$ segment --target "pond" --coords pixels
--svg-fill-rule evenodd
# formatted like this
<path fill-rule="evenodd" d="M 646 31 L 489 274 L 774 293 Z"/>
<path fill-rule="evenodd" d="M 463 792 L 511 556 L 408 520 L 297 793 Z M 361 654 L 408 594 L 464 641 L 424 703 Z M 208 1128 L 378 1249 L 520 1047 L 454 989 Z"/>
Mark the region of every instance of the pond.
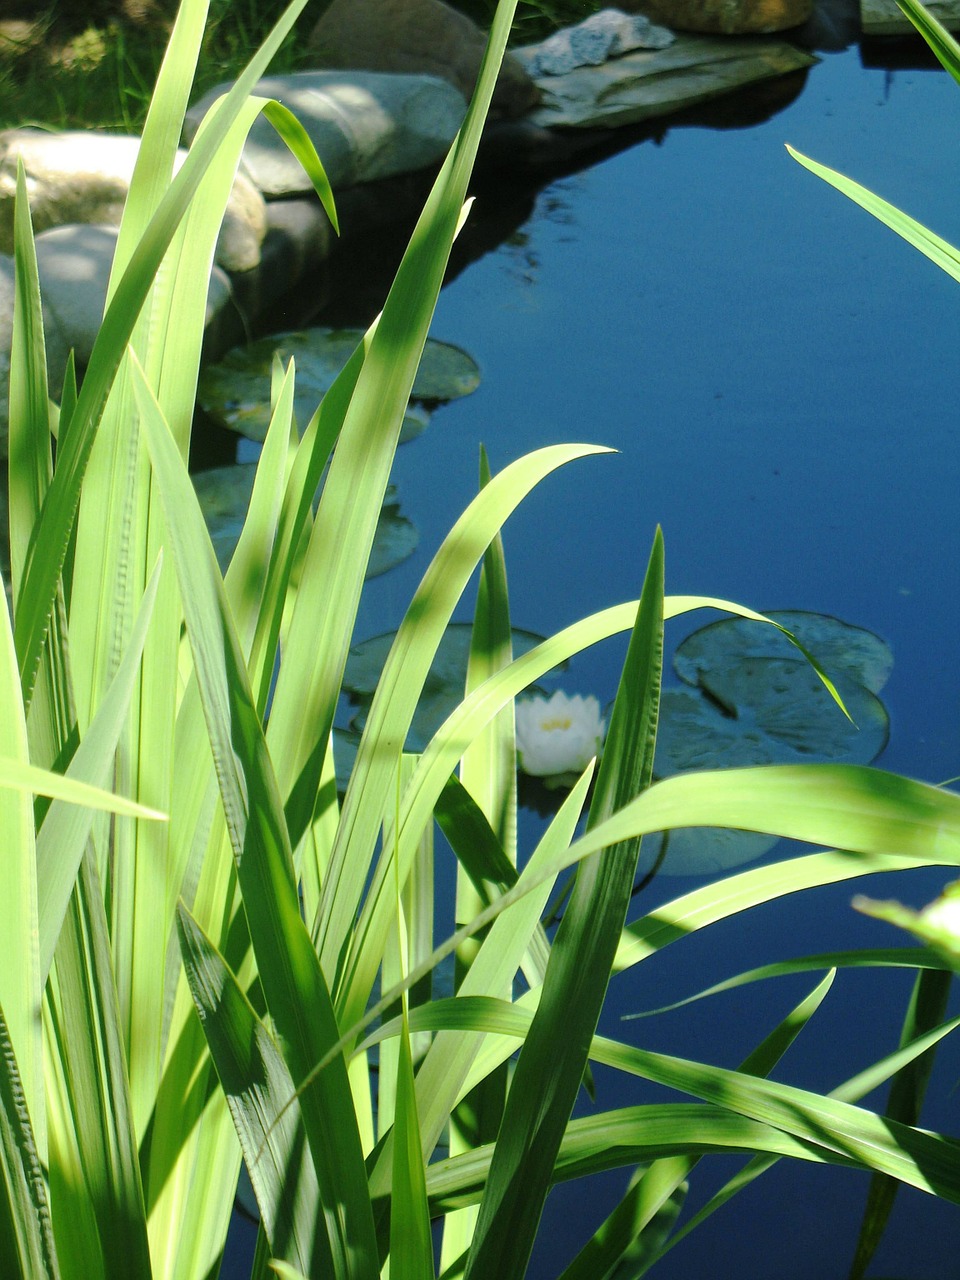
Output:
<path fill-rule="evenodd" d="M 890 740 L 879 764 L 933 782 L 960 773 L 960 513 L 960 451 L 952 386 L 958 349 L 960 298 L 956 283 L 789 158 L 783 142 L 862 181 L 954 243 L 960 242 L 958 151 L 960 92 L 944 73 L 929 68 L 869 66 L 857 46 L 821 57 L 792 101 L 760 123 L 735 128 L 725 105 L 710 123 L 665 122 L 660 132 L 530 194 L 509 174 L 481 185 L 477 211 L 532 201 L 532 212 L 505 241 L 460 272 L 442 292 L 432 333 L 469 350 L 483 371 L 479 390 L 438 410 L 427 433 L 399 450 L 394 476 L 402 511 L 420 530 L 416 556 L 367 586 L 357 633 L 370 636 L 396 626 L 430 556 L 475 491 L 480 440 L 495 470 L 530 449 L 562 440 L 597 441 L 620 452 L 580 462 L 551 477 L 505 527 L 514 624 L 547 634 L 605 605 L 637 596 L 656 524 L 665 531 L 668 592 L 719 595 L 762 609 L 804 609 L 833 614 L 883 635 L 896 660 L 884 697 L 891 714 Z M 613 985 L 602 1030 L 653 1049 L 734 1067 L 814 984 L 815 977 L 757 985 L 659 1017 L 622 1023 L 621 1014 L 662 1006 L 758 963 L 857 945 L 903 945 L 900 935 L 851 911 L 849 886 L 790 899 L 694 937 Z M 665 1257 L 653 1275 L 830 1280 L 848 1275 L 868 1183 L 860 1175 L 783 1161 Z M 776 1074 L 803 1087 L 828 1090 L 895 1047 L 911 979 L 847 972 Z M 904 1188 L 871 1274 L 910 1280 L 946 1280 L 957 1275 L 960 1220 L 955 1209 Z M 623 1191 L 625 1177 L 613 1175 L 553 1193 L 530 1272 L 534 1280 L 556 1277 Z M 611 701 L 624 648 L 611 644 L 579 656 L 562 678 L 563 688 Z M 958 1048 L 949 1040 L 935 1069 L 923 1123 L 956 1133 Z M 945 875 L 922 871 L 884 882 L 878 892 L 920 906 L 937 895 Z M 598 1099 L 606 1107 L 656 1099 L 655 1087 L 597 1074 Z M 713 1159 L 696 1170 L 688 1204 L 698 1206 L 733 1173 L 734 1162 Z M 663 876 L 642 893 L 643 911 L 702 882 Z M 315 323 L 364 322 L 356 298 L 340 297 Z M 541 820 L 528 808 L 521 816 L 521 847 L 531 848 Z M 709 618 L 671 623 L 671 645 Z"/>

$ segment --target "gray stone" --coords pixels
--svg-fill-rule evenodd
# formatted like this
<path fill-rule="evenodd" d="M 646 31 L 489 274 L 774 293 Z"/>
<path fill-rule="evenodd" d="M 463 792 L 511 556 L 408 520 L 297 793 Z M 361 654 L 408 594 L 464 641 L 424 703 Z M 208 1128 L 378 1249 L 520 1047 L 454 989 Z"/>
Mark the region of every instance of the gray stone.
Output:
<path fill-rule="evenodd" d="M 465 14 L 440 0 L 332 0 L 318 21 L 309 39 L 310 53 L 315 67 L 438 76 L 451 82 L 467 100 L 473 94 L 488 35 Z M 524 115 L 537 101 L 537 88 L 517 58 L 508 51 L 501 65 L 491 104 L 491 117 L 513 118 Z"/>
<path fill-rule="evenodd" d="M 813 56 L 783 41 L 679 36 L 671 46 L 662 50 L 632 52 L 596 67 L 578 67 L 566 75 L 540 78 L 542 105 L 530 114 L 531 123 L 547 128 L 562 126 L 579 128 L 620 126 L 667 114 L 702 102 L 744 85 L 805 68 L 817 61 Z"/>
<path fill-rule="evenodd" d="M 82 369 L 89 359 L 103 313 L 108 280 L 116 244 L 117 228 L 77 224 L 50 229 L 37 236 L 36 244 L 43 313 L 50 396 L 58 401 L 68 352 L 74 349 L 77 366 Z M 14 288 L 13 259 L 0 255 L 0 458 L 7 455 L 7 439 L 10 359 Z M 209 283 L 206 316 L 207 333 L 213 331 L 233 302 L 230 279 L 221 269 L 214 266 Z"/>
<path fill-rule="evenodd" d="M 53 325 L 64 347 L 75 351 L 77 364 L 82 367 L 88 362 L 102 319 L 109 276 L 117 240 L 117 228 L 77 224 L 52 229 L 37 236 L 36 243 L 41 290 L 45 311 L 45 325 L 48 333 Z M 218 311 L 228 304 L 231 293 L 230 280 L 221 269 L 214 266 L 209 283 L 205 324 L 209 325 Z"/>
<path fill-rule="evenodd" d="M 119 225 L 140 142 L 136 137 L 90 132 L 51 133 L 33 129 L 6 130 L 0 137 L 0 252 L 12 252 L 14 203 L 18 154 L 23 159 L 35 233 L 59 225 L 78 223 Z M 253 183 L 238 173 L 229 199 L 215 254 L 218 264 L 231 271 L 247 271 L 259 263 L 260 247 L 266 231 L 265 203 Z M 178 168 L 187 153 L 179 152 L 176 163 Z"/>
<path fill-rule="evenodd" d="M 675 37 L 668 28 L 656 26 L 644 15 L 628 15 L 617 9 L 606 9 L 593 14 L 578 25 L 560 30 L 538 44 L 527 46 L 517 51 L 517 55 L 532 77 L 565 74 L 581 66 L 599 66 L 609 59 L 637 49 L 661 49 L 670 45 Z"/>
<path fill-rule="evenodd" d="M 329 71 L 293 73 L 261 80 L 253 91 L 258 95 L 277 99 L 294 112 L 312 139 L 334 189 L 419 169 L 435 163 L 445 155 L 467 111 L 465 99 L 452 85 L 436 77 Z M 243 154 L 243 166 L 261 192 L 270 197 L 309 194 L 313 188 L 304 170 L 271 126 L 262 116 L 251 129 Z M 190 140 L 211 103 L 231 86 L 220 84 L 189 111 L 184 134 Z"/>
<path fill-rule="evenodd" d="M 916 29 L 894 0 L 861 0 L 861 24 L 864 35 L 902 34 L 913 33 Z M 925 0 L 925 6 L 932 16 L 950 31 L 960 31 L 960 0 Z"/>

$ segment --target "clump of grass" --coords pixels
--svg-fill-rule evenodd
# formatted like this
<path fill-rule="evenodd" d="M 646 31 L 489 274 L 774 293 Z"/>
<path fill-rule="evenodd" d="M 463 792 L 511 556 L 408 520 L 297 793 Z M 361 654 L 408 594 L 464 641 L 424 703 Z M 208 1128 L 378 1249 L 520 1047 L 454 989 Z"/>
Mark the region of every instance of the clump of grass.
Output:
<path fill-rule="evenodd" d="M 56 129 L 97 128 L 138 134 L 141 130 L 169 32 L 170 20 L 160 9 L 144 9 L 136 16 L 87 9 L 80 17 L 50 5 L 31 16 L 0 21 L 0 129 L 31 125 Z M 260 5 L 253 0 L 213 0 L 194 87 L 197 97 L 218 82 L 235 78 L 272 26 L 283 6 L 275 0 Z M 279 52 L 272 70 L 292 70 L 304 63 L 303 40 L 293 31 Z"/>

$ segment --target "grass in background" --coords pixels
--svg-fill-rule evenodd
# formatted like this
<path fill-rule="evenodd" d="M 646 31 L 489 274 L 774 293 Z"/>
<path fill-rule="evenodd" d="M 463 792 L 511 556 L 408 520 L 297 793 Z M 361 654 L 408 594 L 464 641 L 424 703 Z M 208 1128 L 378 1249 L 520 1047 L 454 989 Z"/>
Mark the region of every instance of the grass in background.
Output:
<path fill-rule="evenodd" d="M 0 129 L 36 125 L 56 129 L 96 128 L 135 133 L 141 132 L 173 19 L 155 11 L 134 19 L 118 13 L 98 13 L 93 5 L 76 15 L 41 0 L 40 6 L 25 5 L 23 15 L 0 21 Z M 235 79 L 277 20 L 284 7 L 278 0 L 212 0 L 209 24 L 204 37 L 193 96 L 198 97 L 220 81 Z M 312 23 L 311 6 L 280 48 L 270 70 L 280 73 L 305 65 L 303 43 Z"/>

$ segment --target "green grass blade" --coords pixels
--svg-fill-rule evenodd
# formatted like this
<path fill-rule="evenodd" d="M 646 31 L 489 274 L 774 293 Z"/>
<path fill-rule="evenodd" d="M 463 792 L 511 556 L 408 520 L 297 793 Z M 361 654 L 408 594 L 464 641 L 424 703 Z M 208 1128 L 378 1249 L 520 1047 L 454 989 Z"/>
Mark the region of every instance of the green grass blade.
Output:
<path fill-rule="evenodd" d="M 960 254 L 957 249 L 912 218 L 859 184 L 839 173 L 805 156 L 788 146 L 787 150 L 799 163 L 852 200 L 911 244 L 954 279 L 960 281 Z"/>
<path fill-rule="evenodd" d="M 138 401 L 167 522 L 197 675 L 240 886 L 263 989 L 293 1081 L 298 1085 L 338 1036 L 338 1028 L 319 964 L 300 914 L 289 841 L 278 790 L 213 551 L 186 469 L 143 378 L 138 379 Z M 356 1280 L 378 1275 L 379 1268 L 367 1182 L 345 1064 L 340 1057 L 326 1074 L 303 1091 L 301 1108 L 323 1198 L 336 1278 Z"/>
<path fill-rule="evenodd" d="M 956 1029 L 959 1021 L 955 1019 L 940 1026 L 860 1073 L 830 1092 L 830 1096 L 842 1101 L 854 1103 L 883 1085 L 888 1080 L 930 1050 L 946 1035 Z M 664 1245 L 663 1253 L 667 1252 L 708 1217 L 773 1165 L 778 1157 L 774 1155 L 757 1155 L 725 1185 Z"/>
<path fill-rule="evenodd" d="M 31 1124 L 29 1112 L 7 1023 L 0 1008 L 0 1174 L 0 1274 L 12 1280 L 59 1280 L 59 1271 L 43 1170 Z"/>
<path fill-rule="evenodd" d="M 686 1188 L 682 1177 L 654 1211 L 649 1203 L 648 1175 L 640 1169 L 631 1182 L 624 1196 L 569 1266 L 560 1275 L 558 1280 L 597 1280 L 615 1275 L 617 1280 L 630 1280 L 639 1275 L 649 1258 L 658 1252 L 663 1240 L 673 1227 L 683 1205 Z M 688 1157 L 673 1157 L 680 1169 L 693 1161 Z"/>
<path fill-rule="evenodd" d="M 759 1122 L 703 1104 L 666 1104 L 626 1108 L 570 1121 L 561 1146 L 553 1179 L 558 1182 L 573 1180 L 610 1169 L 632 1167 L 655 1158 L 691 1154 L 736 1154 L 760 1152 L 859 1169 L 858 1161 Z M 427 1185 L 433 1213 L 439 1214 L 479 1200 L 489 1171 L 493 1149 L 488 1145 L 453 1159 L 437 1161 L 428 1167 Z"/>
<path fill-rule="evenodd" d="M 52 471 L 50 443 L 46 359 L 38 269 L 22 158 L 18 158 L 14 230 L 15 295 L 9 378 L 9 414 L 10 430 L 8 449 L 11 580 L 14 600 L 19 596 L 27 547 Z"/>
<path fill-rule="evenodd" d="M 960 1142 L 908 1126 L 832 1098 L 823 1097 L 795 1087 L 621 1045 L 617 1055 L 622 1066 L 650 1080 L 675 1088 L 824 1148 L 838 1156 L 960 1204 Z"/>
<path fill-rule="evenodd" d="M 897 0 L 900 7 L 917 29 L 946 70 L 960 83 L 960 45 L 945 27 L 917 0 Z"/>
<path fill-rule="evenodd" d="M 654 1224 L 658 1222 L 658 1215 L 669 1212 L 699 1158 L 695 1156 L 678 1156 L 654 1162 L 640 1177 L 629 1198 L 629 1208 L 625 1212 L 629 1225 L 652 1232 L 641 1242 L 644 1246 L 633 1260 L 630 1275 L 643 1275 L 662 1253 L 668 1232 L 662 1230 L 654 1234 Z M 832 985 L 835 975 L 831 971 L 748 1056 L 739 1068 L 741 1072 L 762 1076 L 768 1076 L 820 1007 Z M 585 1268 L 593 1255 L 589 1244 L 579 1256 L 580 1266 Z M 612 1248 L 605 1233 L 598 1246 Z M 562 1280 L 577 1280 L 575 1273 L 563 1276 Z M 611 1232 L 613 1239 L 623 1238 L 616 1232 Z M 580 1280 L 586 1280 L 586 1273 L 580 1272 Z"/>
<path fill-rule="evenodd" d="M 546 881 L 539 890 L 518 901 L 495 921 L 484 938 L 459 990 L 462 997 L 491 997 L 508 991 L 538 928 L 541 914 L 551 890 L 551 881 Z M 460 1095 L 461 1088 L 481 1046 L 480 1037 L 441 1035 L 434 1040 L 418 1075 L 421 1123 L 426 1149 L 432 1151 L 447 1117 Z M 524 870 L 525 875 L 553 857 L 558 850 L 568 846 L 582 812 L 592 777 L 592 770 L 588 769 L 565 800 Z"/>
<path fill-rule="evenodd" d="M 856 855 L 840 852 L 826 852 L 787 859 L 769 866 L 755 868 L 724 879 L 722 894 L 714 883 L 696 890 L 658 908 L 647 916 L 627 926 L 622 936 L 615 967 L 617 973 L 623 972 L 676 941 L 699 929 L 785 895 L 816 887 L 843 882 L 876 872 L 900 870 L 917 865 L 915 859 L 908 856 Z M 839 962 L 832 960 L 825 967 Z"/>
<path fill-rule="evenodd" d="M 517 799 L 515 722 L 513 706 L 504 707 L 465 752 L 460 764 L 460 782 L 492 829 L 494 840 L 509 865 L 516 863 L 516 821 Z M 497 535 L 484 554 L 474 614 L 465 690 L 466 694 L 512 661 L 512 637 L 506 571 L 501 534 Z M 496 1137 L 502 1117 L 507 1085 L 507 1069 L 506 1065 L 486 1078 L 476 1090 L 459 1104 L 448 1126 L 450 1154 Z M 469 1248 L 477 1213 L 472 1209 L 445 1218 L 440 1266 L 444 1269 Z M 490 887 L 475 882 L 461 862 L 458 866 L 454 921 L 458 926 L 470 920 L 490 899 Z M 481 940 L 473 937 L 459 949 L 456 959 L 456 984 L 460 984 L 476 954 Z M 486 451 L 481 447 L 480 487 L 492 480 Z M 513 975 L 509 975 L 501 993 L 509 999 Z"/>
<path fill-rule="evenodd" d="M 757 967 L 714 984 L 693 995 L 660 1007 L 624 1015 L 624 1021 L 635 1020 L 676 1010 L 699 1000 L 755 982 L 797 973 L 848 967 L 885 967 L 921 970 L 943 970 L 949 968 L 946 961 L 922 948 L 885 948 L 823 953 Z"/>
<path fill-rule="evenodd" d="M 81 1179 L 53 1200 L 55 1224 L 73 1216 L 84 1220 L 87 1201 L 97 1230 L 86 1232 L 86 1257 L 64 1256 L 64 1268 L 70 1275 L 118 1280 L 134 1275 L 149 1280 L 151 1267 L 139 1163 L 103 895 L 93 856 L 88 848 L 82 860 L 77 881 L 58 942 L 48 1000 L 48 1021 L 63 1080 L 66 1106 L 57 1109 L 57 1118 L 65 1112 L 70 1118 L 70 1133 L 60 1140 L 68 1145 L 75 1139 Z"/>
<path fill-rule="evenodd" d="M 63 918 L 92 824 L 93 813 L 88 808 L 56 802 L 51 806 L 38 833 L 36 843 L 40 963 L 42 981 L 46 982 Z M 158 583 L 158 570 L 148 585 L 128 648 L 118 668 L 115 679 L 69 765 L 66 777 L 101 788 L 108 780 L 114 756 L 131 697 L 150 621 Z"/>
<path fill-rule="evenodd" d="M 572 898 L 553 943 L 540 1003 L 518 1061 L 465 1272 L 466 1280 L 485 1276 L 520 1277 L 524 1274 L 552 1174 L 554 1161 L 587 1064 L 587 1047 L 595 1030 L 634 882 L 640 841 L 632 836 L 601 858 L 585 861 L 579 868 Z M 609 813 L 651 782 L 663 652 L 663 543 L 657 531 L 587 824 L 601 825 Z"/>
<path fill-rule="evenodd" d="M 529 685 L 589 646 L 633 627 L 637 613 L 637 602 L 627 602 L 601 611 L 569 626 L 513 661 L 507 668 L 487 680 L 453 712 L 425 750 L 410 786 L 405 790 L 401 806 L 400 862 L 402 867 L 409 856 L 408 842 L 418 838 L 418 834 L 431 819 L 438 799 L 464 751 L 496 714 Z M 762 615 L 725 600 L 710 597 L 676 596 L 664 600 L 664 618 L 671 618 L 695 609 L 714 608 L 759 621 L 766 621 Z"/>
<path fill-rule="evenodd" d="M 39 795 L 105 812 L 148 820 L 165 821 L 167 814 L 83 782 L 8 758 L 0 757 L 0 795 L 6 789 L 21 793 Z"/>
<path fill-rule="evenodd" d="M 324 488 L 304 568 L 304 582 L 293 615 L 271 715 L 270 743 L 278 777 L 290 795 L 286 812 L 294 845 L 311 821 L 363 579 L 403 417 L 459 221 L 476 152 L 515 9 L 515 0 L 504 0 L 495 17 L 476 92 L 463 125 L 418 221 L 377 325 L 365 341 L 366 351 Z M 338 921 L 329 945 L 338 953 L 343 940 Z M 336 973 L 326 946 L 322 955 L 325 973 Z M 375 805 L 378 820 L 387 806 Z"/>
<path fill-rule="evenodd" d="M 896 1199 L 899 1183 L 883 1175 L 875 1174 L 871 1181 L 854 1259 L 849 1274 L 850 1280 L 863 1280 L 885 1230 Z M 901 1035 L 901 1048 L 944 1020 L 952 979 L 952 973 L 929 970 L 918 973 Z M 931 1049 L 905 1066 L 894 1077 L 884 1114 L 889 1119 L 902 1124 L 915 1125 L 919 1122 L 921 1107 L 932 1068 L 935 1049 Z"/>
<path fill-rule="evenodd" d="M 432 1280 L 435 1275 L 429 1212 L 415 1088 L 409 1029 L 406 1022 L 406 1005 L 404 1001 L 397 1080 L 395 1119 L 393 1134 L 393 1168 L 390 1225 L 390 1274 L 393 1280 Z"/>
<path fill-rule="evenodd" d="M 41 1038 L 41 996 L 35 832 L 32 799 L 28 790 L 33 782 L 46 782 L 50 775 L 29 763 L 27 731 L 13 639 L 5 594 L 0 588 L 0 848 L 3 852 L 3 891 L 0 895 L 0 933 L 5 949 L 4 963 L 0 967 L 0 1004 L 22 1087 L 40 1160 L 47 1159 Z"/>
<path fill-rule="evenodd" d="M 292 1081 L 279 1049 L 236 981 L 227 964 L 184 906 L 178 910 L 178 928 L 188 980 L 239 1138 L 273 1256 L 292 1263 L 309 1276 L 322 1266 L 332 1270 L 333 1260 L 325 1231 L 317 1229 L 322 1217 L 319 1189 L 298 1112 L 291 1110 L 278 1121 L 279 1108 L 291 1091 Z"/>
<path fill-rule="evenodd" d="M 381 858 L 364 903 L 359 925 L 355 925 L 377 839 L 379 814 L 385 812 L 394 765 L 382 743 L 404 741 L 431 662 L 454 609 L 481 556 L 503 522 L 538 482 L 556 468 L 583 455 L 602 451 L 593 446 L 577 445 L 542 449 L 507 466 L 480 492 L 454 526 L 423 577 L 387 658 L 369 714 L 342 810 L 341 820 L 321 903 L 320 955 L 326 972 L 336 972 L 345 949 L 337 1006 L 347 1024 L 361 1013 L 373 984 L 382 939 L 389 924 L 391 906 L 389 888 L 393 873 L 388 859 Z M 401 802 L 401 822 L 405 829 L 399 862 L 401 882 L 407 877 L 411 847 L 403 842 L 412 837 L 404 809 L 405 795 Z"/>

